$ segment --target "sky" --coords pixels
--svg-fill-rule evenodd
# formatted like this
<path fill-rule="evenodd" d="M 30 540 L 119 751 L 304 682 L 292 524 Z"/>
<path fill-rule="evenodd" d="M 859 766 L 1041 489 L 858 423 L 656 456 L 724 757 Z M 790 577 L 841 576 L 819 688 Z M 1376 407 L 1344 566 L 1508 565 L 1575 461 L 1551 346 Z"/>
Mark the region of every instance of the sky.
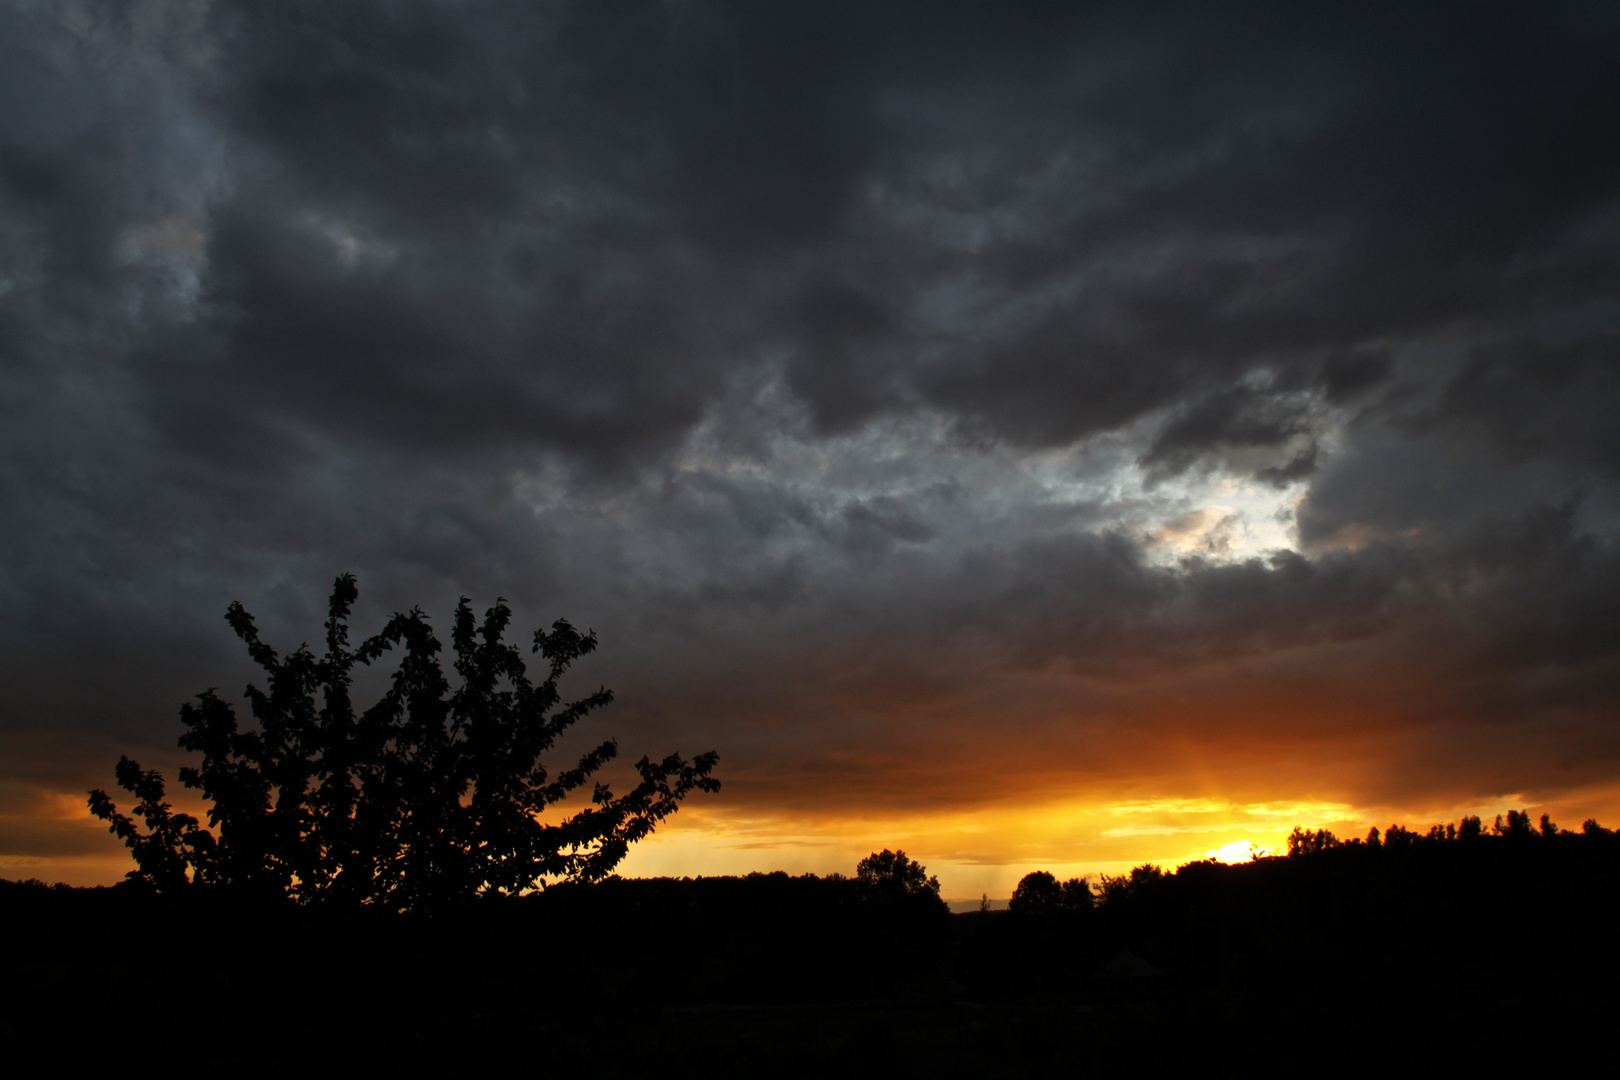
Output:
<path fill-rule="evenodd" d="M 455 3 L 4 2 L 0 4 L 0 861 L 0 877 L 110 884 L 131 865 L 83 801 L 123 753 L 174 775 L 179 704 L 212 685 L 233 698 L 254 673 L 221 616 L 239 599 L 278 648 L 317 640 L 333 578 L 358 575 L 357 634 L 417 604 L 445 627 L 458 598 L 511 602 L 520 634 L 564 616 L 601 638 L 563 690 L 616 692 L 583 734 L 618 737 L 624 758 L 717 750 L 722 792 L 694 797 L 623 865 L 626 874 L 850 871 L 866 852 L 898 846 L 927 865 L 951 898 L 1006 897 L 1023 872 L 1095 873 L 1279 846 L 1294 824 L 1352 833 L 1525 808 L 1566 825 L 1620 819 L 1620 15 L 1615 4 Z"/>

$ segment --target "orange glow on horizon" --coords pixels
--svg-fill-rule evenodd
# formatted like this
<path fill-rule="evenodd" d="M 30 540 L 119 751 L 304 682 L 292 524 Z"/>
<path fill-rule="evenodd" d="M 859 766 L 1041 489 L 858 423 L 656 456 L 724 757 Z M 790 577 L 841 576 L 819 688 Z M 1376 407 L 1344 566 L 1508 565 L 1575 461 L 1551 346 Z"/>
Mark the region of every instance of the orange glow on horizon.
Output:
<path fill-rule="evenodd" d="M 618 871 L 625 877 L 742 875 L 753 871 L 850 875 L 859 859 L 880 848 L 902 849 L 939 877 L 946 899 L 1007 898 L 1022 875 L 1044 869 L 1062 878 L 1121 874 L 1149 861 L 1170 870 L 1203 858 L 1242 863 L 1257 854 L 1283 854 L 1292 828 L 1328 829 L 1344 840 L 1397 822 L 1418 830 L 1476 813 L 1487 821 L 1511 808 L 1549 814 L 1564 828 L 1578 829 L 1587 816 L 1615 825 L 1620 814 L 1620 789 L 1589 789 L 1555 803 L 1535 803 L 1513 793 L 1483 803 L 1435 807 L 1357 806 L 1341 801 L 1165 796 L 1125 799 L 1104 795 L 1026 805 L 1008 803 L 951 811 L 786 814 L 701 801 L 690 802 L 633 849 Z M 115 883 L 133 866 L 121 844 L 89 816 L 74 793 L 45 793 L 23 814 L 7 818 L 14 828 L 24 822 L 51 841 L 36 852 L 0 858 L 0 876 L 90 885 Z M 202 805 L 182 807 L 201 815 Z"/>
<path fill-rule="evenodd" d="M 880 848 L 903 849 L 941 879 L 942 895 L 953 900 L 1008 897 L 1023 874 L 1044 869 L 1062 878 L 1121 874 L 1148 861 L 1172 870 L 1190 862 L 1213 858 L 1230 863 L 1285 853 L 1292 828 L 1327 829 L 1344 840 L 1396 822 L 1423 829 L 1472 814 L 1489 820 L 1511 808 L 1550 813 L 1561 826 L 1578 830 L 1582 819 L 1620 809 L 1620 791 L 1593 792 L 1580 802 L 1532 805 L 1513 795 L 1484 804 L 1419 810 L 1397 807 L 1355 807 L 1335 802 L 1284 801 L 1247 803 L 1210 798 L 1145 800 L 1126 803 L 1065 803 L 1033 807 L 1003 806 L 971 811 L 881 817 L 733 817 L 710 808 L 688 807 L 631 852 L 619 871 L 625 876 L 694 876 L 782 870 L 792 874 L 852 873 L 858 859 Z"/>

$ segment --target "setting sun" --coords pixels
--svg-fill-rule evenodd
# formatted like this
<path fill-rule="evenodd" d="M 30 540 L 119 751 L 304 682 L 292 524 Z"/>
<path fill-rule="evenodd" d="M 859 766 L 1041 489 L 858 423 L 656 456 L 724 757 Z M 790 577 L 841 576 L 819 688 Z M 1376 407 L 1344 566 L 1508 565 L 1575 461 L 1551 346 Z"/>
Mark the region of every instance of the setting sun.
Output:
<path fill-rule="evenodd" d="M 1272 853 L 1264 849 L 1259 848 L 1251 841 L 1233 841 L 1205 853 L 1206 857 L 1225 863 L 1232 864 L 1246 862 Z"/>

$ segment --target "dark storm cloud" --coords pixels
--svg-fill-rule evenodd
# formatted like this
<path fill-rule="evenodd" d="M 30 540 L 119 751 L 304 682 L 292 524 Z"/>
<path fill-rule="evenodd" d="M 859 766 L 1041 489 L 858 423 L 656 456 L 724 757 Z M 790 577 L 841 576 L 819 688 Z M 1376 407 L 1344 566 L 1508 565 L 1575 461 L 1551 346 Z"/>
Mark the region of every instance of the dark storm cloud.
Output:
<path fill-rule="evenodd" d="M 160 423 L 183 439 L 214 442 L 198 402 L 293 414 L 328 431 L 432 449 L 529 443 L 607 459 L 665 447 L 693 423 L 730 368 L 785 354 L 790 382 L 826 430 L 845 430 L 876 413 L 929 402 L 1000 439 L 1059 444 L 1181 402 L 1189 388 L 1215 392 L 1254 366 L 1315 369 L 1324 352 L 1457 319 L 1498 320 L 1533 303 L 1603 297 L 1614 268 L 1545 263 L 1611 194 L 1620 140 L 1598 18 L 1503 9 L 1464 27 L 1402 13 L 1272 11 L 1242 20 L 1192 7 L 1144 20 L 942 9 L 928 20 L 848 6 L 503 9 L 316 4 L 215 11 L 210 25 L 219 51 L 189 104 L 231 155 L 231 193 L 212 202 L 203 341 L 155 341 L 157 352 L 216 350 L 205 372 L 152 361 L 146 375 Z M 52 281 L 93 279 L 134 209 L 93 186 L 140 161 L 100 162 L 82 146 L 54 159 L 19 151 L 12 190 L 73 206 L 69 233 L 50 245 Z M 1231 425 L 1183 425 L 1158 465 L 1230 442 Z M 931 309 L 954 302 L 983 317 L 964 335 Z"/>
<path fill-rule="evenodd" d="M 373 612 L 506 594 L 534 621 L 565 614 L 603 630 L 627 728 L 720 744 L 749 798 L 790 797 L 756 778 L 791 768 L 895 773 L 883 799 L 939 802 L 997 730 L 1118 732 L 1181 708 L 1200 738 L 1282 746 L 1301 699 L 1357 701 L 1362 720 L 1324 705 L 1346 736 L 1466 730 L 1472 716 L 1553 724 L 1544 758 L 1602 742 L 1614 701 L 1620 252 L 1620 22 L 1606 6 L 631 4 L 146 3 L 19 3 L 0 16 L 0 644 L 13 685 L 7 736 L 141 731 L 160 746 L 177 697 L 241 672 L 217 612 L 241 597 L 279 641 L 308 636 L 332 575 L 357 569 Z M 18 748 L 4 766 L 24 787 L 83 773 Z M 1048 762 L 1081 758 L 1051 741 Z"/>
<path fill-rule="evenodd" d="M 1153 476 L 1175 475 L 1204 459 L 1212 466 L 1224 464 L 1244 472 L 1242 461 L 1245 452 L 1261 451 L 1262 461 L 1271 462 L 1280 450 L 1293 450 L 1283 463 L 1249 468 L 1259 478 L 1281 488 L 1315 471 L 1317 448 L 1312 433 L 1311 402 L 1274 395 L 1237 385 L 1196 399 L 1179 410 L 1160 431 L 1140 460 Z"/>

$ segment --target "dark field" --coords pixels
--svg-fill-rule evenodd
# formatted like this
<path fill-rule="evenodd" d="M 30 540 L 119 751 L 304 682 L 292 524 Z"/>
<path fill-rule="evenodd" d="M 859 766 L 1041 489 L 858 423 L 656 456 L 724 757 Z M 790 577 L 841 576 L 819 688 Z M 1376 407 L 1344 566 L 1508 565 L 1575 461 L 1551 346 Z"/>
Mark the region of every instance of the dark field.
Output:
<path fill-rule="evenodd" d="M 242 903 L 217 894 L 160 897 L 125 888 L 77 890 L 28 883 L 0 885 L 6 932 L 3 1031 L 8 1057 L 62 1068 L 123 1066 L 265 1075 L 317 1072 L 569 1071 L 690 1076 L 838 1072 L 981 1076 L 1044 1069 L 1211 1069 L 1304 1075 L 1414 1066 L 1496 1072 L 1573 1062 L 1592 1050 L 1610 1056 L 1620 991 L 1620 843 L 1611 835 L 1560 835 L 1373 848 L 1352 846 L 1235 866 L 1196 864 L 1087 912 L 945 914 L 931 897 L 884 905 L 862 900 L 847 879 L 765 875 L 687 880 L 614 880 L 470 906 L 433 918 Z"/>

